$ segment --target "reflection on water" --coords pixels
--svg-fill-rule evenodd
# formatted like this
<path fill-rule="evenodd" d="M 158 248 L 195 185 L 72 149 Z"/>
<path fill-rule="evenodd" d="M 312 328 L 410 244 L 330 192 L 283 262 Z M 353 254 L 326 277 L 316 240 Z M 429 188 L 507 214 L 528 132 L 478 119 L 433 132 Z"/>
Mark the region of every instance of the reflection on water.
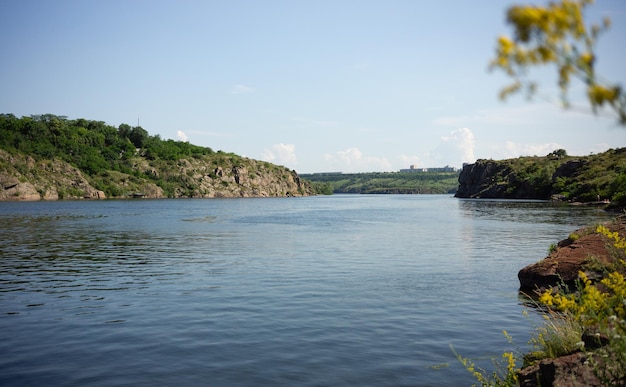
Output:
<path fill-rule="evenodd" d="M 591 206 L 585 207 L 575 207 L 562 203 L 543 201 L 494 200 L 478 199 L 463 199 L 459 201 L 459 206 L 464 216 L 494 219 L 496 216 L 498 220 L 515 222 L 542 223 L 562 225 L 566 225 L 577 224 L 586 225 L 586 221 L 590 219 L 598 220 L 606 220 L 610 219 L 611 215 L 600 208 Z"/>
<path fill-rule="evenodd" d="M 523 344 L 532 329 L 522 315 L 517 293 L 517 270 L 545 256 L 549 244 L 565 237 L 571 230 L 609 217 L 595 209 L 563 207 L 545 203 L 458 200 L 441 195 L 342 196 L 276 199 L 0 203 L 0 353 L 0 385 L 150 385 L 154 384 L 273 385 L 465 385 L 472 380 L 455 360 L 450 345 L 465 356 L 484 358 L 489 368 L 488 354 L 501 353 L 507 344 L 500 336 L 504 328 Z"/>

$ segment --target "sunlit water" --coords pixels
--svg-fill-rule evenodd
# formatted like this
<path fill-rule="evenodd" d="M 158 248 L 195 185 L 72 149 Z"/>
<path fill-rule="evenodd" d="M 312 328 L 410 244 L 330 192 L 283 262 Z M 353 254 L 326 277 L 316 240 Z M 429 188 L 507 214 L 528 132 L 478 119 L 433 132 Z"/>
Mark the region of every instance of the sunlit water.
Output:
<path fill-rule="evenodd" d="M 0 203 L 0 385 L 152 386 L 157 385 L 340 386 L 469 385 L 473 380 L 456 360 L 451 348 L 488 366 L 490 357 L 508 349 L 524 349 L 532 329 L 517 294 L 519 269 L 544 257 L 549 246 L 578 228 L 610 217 L 594 208 L 562 207 L 540 202 L 462 201 L 443 195 L 337 195 L 328 197 L 263 199 L 155 200 Z M 510 345 L 501 333 L 506 329 L 516 341 Z"/>

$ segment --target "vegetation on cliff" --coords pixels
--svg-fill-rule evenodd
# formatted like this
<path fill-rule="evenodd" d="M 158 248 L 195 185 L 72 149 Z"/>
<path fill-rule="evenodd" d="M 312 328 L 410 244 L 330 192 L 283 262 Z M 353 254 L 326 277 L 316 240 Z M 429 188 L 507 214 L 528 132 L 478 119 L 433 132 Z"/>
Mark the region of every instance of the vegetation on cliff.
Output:
<path fill-rule="evenodd" d="M 1 199 L 36 199 L 38 194 L 41 199 L 88 197 L 203 197 L 274 196 L 306 195 L 313 193 L 313 188 L 293 171 L 270 163 L 245 158 L 232 153 L 227 153 L 179 141 L 161 139 L 158 135 L 152 136 L 144 129 L 123 124 L 116 128 L 99 121 L 80 119 L 71 120 L 64 117 L 49 114 L 18 118 L 11 114 L 0 114 L 0 167 Z"/>
<path fill-rule="evenodd" d="M 370 173 L 352 173 L 348 174 L 338 173 L 301 174 L 301 177 L 325 187 L 327 192 L 342 193 L 383 194 L 442 194 L 455 192 L 458 184 L 459 172 L 374 172 Z"/>
<path fill-rule="evenodd" d="M 590 202 L 601 200 L 610 200 L 616 205 L 623 208 L 626 204 L 626 148 L 609 149 L 603 153 L 586 156 L 570 156 L 563 150 L 557 150 L 543 157 L 522 157 L 498 161 L 481 159 L 464 167 L 459 177 L 459 188 L 455 196 L 462 198 L 495 198 L 518 199 L 556 199 L 568 201 Z"/>
<path fill-rule="evenodd" d="M 503 361 L 496 361 L 498 370 L 491 373 L 477 368 L 472 360 L 458 355 L 459 359 L 482 385 L 495 386 L 581 385 L 608 386 L 626 385 L 626 218 L 622 216 L 613 221 L 579 230 L 550 251 L 550 256 L 540 263 L 551 261 L 547 264 L 568 271 L 577 271 L 574 286 L 569 285 L 564 280 L 559 286 L 558 279 L 550 286 L 535 289 L 535 297 L 528 301 L 543 317 L 543 324 L 537 327 L 529 343 L 531 350 L 528 354 L 513 350 L 504 352 Z M 553 256 L 586 248 L 587 254 L 578 258 L 576 263 L 571 260 L 564 259 L 554 262 Z M 574 246 L 574 242 L 587 241 Z M 558 277 L 563 273 L 558 273 L 554 276 Z"/>
<path fill-rule="evenodd" d="M 456 355 L 461 362 L 482 386 L 497 386 L 586 385 L 591 386 L 626 385 L 626 222 L 623 216 L 613 222 L 584 229 L 571 234 L 568 239 L 550 247 L 550 255 L 542 261 L 521 270 L 518 276 L 523 290 L 534 290 L 538 293 L 537 308 L 544 318 L 544 324 L 538 327 L 530 343 L 535 351 L 525 355 L 504 352 L 504 361 L 495 361 L 497 370 L 491 373 L 477 368 L 472 360 Z M 587 25 L 583 17 L 584 9 L 594 0 L 561 0 L 542 5 L 514 5 L 507 11 L 507 22 L 513 27 L 513 37 L 502 36 L 498 38 L 495 58 L 490 63 L 490 68 L 503 70 L 514 81 L 499 92 L 502 99 L 523 90 L 529 98 L 537 93 L 538 85 L 527 76 L 532 67 L 556 66 L 563 107 L 569 107 L 568 94 L 572 78 L 581 80 L 593 113 L 615 112 L 619 125 L 626 126 L 626 94 L 620 84 L 610 83 L 596 73 L 596 47 L 598 35 L 610 27 L 610 18 L 605 18 L 601 24 Z M 587 157 L 569 157 L 564 150 L 555 151 L 544 158 L 523 158 L 499 161 L 484 160 L 465 166 L 459 177 L 459 189 L 455 196 L 465 198 L 499 198 L 554 199 L 588 202 L 610 199 L 614 207 L 626 209 L 626 147 Z M 516 366 L 521 359 L 524 368 L 520 370 Z"/>

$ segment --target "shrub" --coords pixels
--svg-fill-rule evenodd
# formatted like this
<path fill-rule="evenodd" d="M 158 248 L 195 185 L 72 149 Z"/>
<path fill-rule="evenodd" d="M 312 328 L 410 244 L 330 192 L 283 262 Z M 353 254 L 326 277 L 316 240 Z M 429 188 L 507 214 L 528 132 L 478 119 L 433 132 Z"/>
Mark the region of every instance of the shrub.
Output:
<path fill-rule="evenodd" d="M 546 358 L 554 358 L 571 353 L 580 348 L 580 344 L 584 328 L 574 317 L 567 313 L 559 313 L 549 310 L 544 313 L 544 324 L 535 330 L 535 334 L 529 342 L 533 348 L 534 351 L 524 357 L 524 366 L 531 365 L 534 361 Z"/>
<path fill-rule="evenodd" d="M 494 366 L 497 369 L 490 374 L 485 370 L 479 367 L 470 359 L 457 354 L 452 347 L 452 349 L 459 361 L 472 376 L 483 386 L 517 386 L 518 378 L 517 374 L 516 361 L 517 358 L 513 352 L 504 352 L 500 359 L 492 359 Z M 507 332 L 503 331 L 504 334 L 510 342 L 511 339 Z"/>
<path fill-rule="evenodd" d="M 557 244 L 553 243 L 552 243 L 549 248 L 548 253 L 551 254 L 555 252 L 558 248 Z"/>
<path fill-rule="evenodd" d="M 524 356 L 524 366 L 545 358 L 554 358 L 580 350 L 588 350 L 586 363 L 604 385 L 626 385 L 626 282 L 623 272 L 626 265 L 624 259 L 626 255 L 626 239 L 603 225 L 595 227 L 595 232 L 604 236 L 618 255 L 621 272 L 617 270 L 607 274 L 598 284 L 594 284 L 584 272 L 579 272 L 577 291 L 573 293 L 566 293 L 561 289 L 545 291 L 538 299 L 538 306 L 543 308 L 544 323 L 535 329 L 535 333 L 529 344 L 533 345 L 533 351 Z M 511 352 L 505 352 L 503 357 L 509 359 L 505 368 L 496 363 L 496 370 L 490 375 L 484 370 L 478 369 L 472 361 L 459 355 L 456 356 L 469 372 L 484 386 L 505 386 L 512 385 L 517 381 L 515 363 Z M 582 337 L 585 331 L 594 331 L 596 336 L 606 338 L 607 344 L 595 349 L 586 348 Z"/>

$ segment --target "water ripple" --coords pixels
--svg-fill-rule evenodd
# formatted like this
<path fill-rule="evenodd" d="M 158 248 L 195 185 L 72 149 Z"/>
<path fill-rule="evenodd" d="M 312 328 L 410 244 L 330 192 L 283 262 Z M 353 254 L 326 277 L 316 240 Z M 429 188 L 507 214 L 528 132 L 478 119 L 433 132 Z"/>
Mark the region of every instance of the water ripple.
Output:
<path fill-rule="evenodd" d="M 0 385 L 199 385 L 464 385 L 472 382 L 449 349 L 450 344 L 466 356 L 487 359 L 507 346 L 500 333 L 504 328 L 520 342 L 526 342 L 530 329 L 517 296 L 517 269 L 544 257 L 548 247 L 576 228 L 605 217 L 598 211 L 554 206 L 544 203 L 460 201 L 444 196 L 343 196 L 277 199 L 0 203 L 0 353 Z"/>

